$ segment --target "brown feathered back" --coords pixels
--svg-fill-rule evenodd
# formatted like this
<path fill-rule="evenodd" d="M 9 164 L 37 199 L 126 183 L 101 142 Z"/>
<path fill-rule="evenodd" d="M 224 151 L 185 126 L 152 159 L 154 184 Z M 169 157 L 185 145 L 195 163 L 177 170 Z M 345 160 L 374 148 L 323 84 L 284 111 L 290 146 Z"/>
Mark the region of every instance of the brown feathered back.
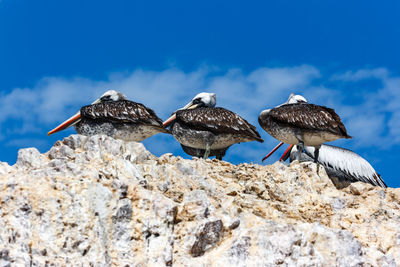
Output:
<path fill-rule="evenodd" d="M 134 102 L 127 100 L 121 100 L 119 101 L 111 101 L 103 102 L 82 107 L 80 111 L 83 118 L 99 121 L 131 123 L 149 125 L 159 126 L 163 128 L 162 124 L 162 120 L 158 117 L 152 109 L 146 107 L 142 104 Z"/>
<path fill-rule="evenodd" d="M 176 119 L 193 129 L 209 131 L 215 134 L 229 133 L 234 134 L 239 134 L 245 136 L 251 137 L 260 142 L 263 142 L 259 133 L 257 132 L 256 127 L 247 122 L 247 121 L 238 115 L 233 112 L 223 108 L 218 107 L 216 108 L 201 108 L 185 110 L 178 110 L 176 113 Z"/>
<path fill-rule="evenodd" d="M 268 113 L 272 118 L 278 122 L 287 124 L 293 126 L 297 128 L 320 131 L 328 131 L 334 134 L 343 136 L 345 138 L 352 138 L 347 133 L 346 129 L 342 122 L 340 118 L 333 109 L 313 104 L 303 103 L 297 103 L 295 104 L 287 104 L 277 107 L 273 109 Z"/>

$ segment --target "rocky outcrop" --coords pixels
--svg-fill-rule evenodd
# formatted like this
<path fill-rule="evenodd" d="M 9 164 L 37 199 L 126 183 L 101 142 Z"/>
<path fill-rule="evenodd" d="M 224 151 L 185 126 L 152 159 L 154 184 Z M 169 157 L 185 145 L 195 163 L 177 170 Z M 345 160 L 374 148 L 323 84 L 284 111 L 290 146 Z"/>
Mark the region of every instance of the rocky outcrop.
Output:
<path fill-rule="evenodd" d="M 48 153 L 42 155 L 34 148 L 20 150 L 15 166 L 0 163 L 0 266 L 238 266 L 264 266 L 287 265 L 310 266 L 395 266 L 400 263 L 400 189 L 384 189 L 361 183 L 355 183 L 342 190 L 336 189 L 323 169 L 312 163 L 293 163 L 288 167 L 278 162 L 267 166 L 248 164 L 233 165 L 223 161 L 197 159 L 187 160 L 167 154 L 158 158 L 149 153 L 141 143 L 128 143 L 103 136 L 88 137 L 73 135 L 56 143 Z"/>

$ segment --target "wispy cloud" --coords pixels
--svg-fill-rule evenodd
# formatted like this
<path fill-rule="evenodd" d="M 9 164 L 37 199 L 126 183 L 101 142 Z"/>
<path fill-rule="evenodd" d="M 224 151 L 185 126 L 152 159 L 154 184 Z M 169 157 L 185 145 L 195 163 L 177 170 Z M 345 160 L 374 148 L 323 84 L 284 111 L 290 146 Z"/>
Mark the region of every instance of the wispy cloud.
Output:
<path fill-rule="evenodd" d="M 203 91 L 211 91 L 217 93 L 219 104 L 238 110 L 243 109 L 256 112 L 267 105 L 277 104 L 285 99 L 289 93 L 307 85 L 315 77 L 319 75 L 317 70 L 310 66 L 299 66 L 301 67 L 286 68 L 258 69 L 248 74 L 244 74 L 241 70 L 237 69 L 228 70 L 222 74 L 203 67 L 193 72 L 184 72 L 178 69 L 169 69 L 157 72 L 153 71 L 136 70 L 130 73 L 112 73 L 107 80 L 95 81 L 83 78 L 66 79 L 54 77 L 44 78 L 32 88 L 16 88 L 9 93 L 1 95 L 0 104 L 0 111 L 2 115 L 0 123 L 10 119 L 19 121 L 30 126 L 33 120 L 42 125 L 50 125 L 60 121 L 74 113 L 83 105 L 89 104 L 107 90 L 112 89 L 121 91 L 134 101 L 141 102 L 155 109 L 157 113 L 164 117 L 169 115 L 173 111 L 187 102 L 197 93 Z"/>
<path fill-rule="evenodd" d="M 291 92 L 301 93 L 311 102 L 334 108 L 343 119 L 350 134 L 355 137 L 348 147 L 372 147 L 382 145 L 384 141 L 387 145 L 400 144 L 400 77 L 392 77 L 387 69 L 364 69 L 325 76 L 315 67 L 308 65 L 273 68 L 259 68 L 247 73 L 238 68 L 223 70 L 204 67 L 191 72 L 185 72 L 176 68 L 167 69 L 163 71 L 151 71 L 138 69 L 131 72 L 113 73 L 105 80 L 93 80 L 79 77 L 70 79 L 55 77 L 45 77 L 32 88 L 16 88 L 0 95 L 0 125 L 1 129 L 0 136 L 10 139 L 11 134 L 17 140 L 26 140 L 27 135 L 50 129 L 74 113 L 82 106 L 90 103 L 108 89 L 118 90 L 126 94 L 131 100 L 140 102 L 154 109 L 160 117 L 165 118 L 172 112 L 185 104 L 197 93 L 203 91 L 217 92 L 217 104 L 234 111 L 256 125 L 266 140 L 266 145 L 250 144 L 236 146 L 230 150 L 234 156 L 246 158 L 246 153 L 263 155 L 260 151 L 273 146 L 277 141 L 270 137 L 258 126 L 257 117 L 261 110 L 273 107 L 285 101 Z M 381 81 L 382 86 L 368 92 L 368 96 L 354 103 L 348 101 L 344 87 L 349 83 L 357 90 L 358 83 L 367 79 L 376 79 Z M 180 150 L 179 145 L 175 142 L 171 151 L 171 137 L 164 136 L 148 139 L 145 143 L 157 153 Z M 9 140 L 9 145 L 18 143 Z"/>
<path fill-rule="evenodd" d="M 393 77 L 387 69 L 383 68 L 378 68 L 374 69 L 362 69 L 355 71 L 348 71 L 343 74 L 333 75 L 333 79 L 342 82 L 349 82 L 358 90 L 362 90 L 363 85 L 359 83 L 372 79 L 379 81 L 380 86 L 368 91 L 364 96 L 361 102 L 359 101 L 354 105 L 348 105 L 344 107 L 346 109 L 345 116 L 349 121 L 349 128 L 358 134 L 359 139 L 354 141 L 359 145 L 368 146 L 383 146 L 387 147 L 400 144 L 400 125 L 399 121 L 400 115 L 400 77 Z"/>
<path fill-rule="evenodd" d="M 387 69 L 383 68 L 376 68 L 372 69 L 362 69 L 355 71 L 348 71 L 344 73 L 340 74 L 337 74 L 332 76 L 332 80 L 349 81 L 357 81 L 374 78 L 375 79 L 383 79 L 387 78 L 389 74 Z"/>

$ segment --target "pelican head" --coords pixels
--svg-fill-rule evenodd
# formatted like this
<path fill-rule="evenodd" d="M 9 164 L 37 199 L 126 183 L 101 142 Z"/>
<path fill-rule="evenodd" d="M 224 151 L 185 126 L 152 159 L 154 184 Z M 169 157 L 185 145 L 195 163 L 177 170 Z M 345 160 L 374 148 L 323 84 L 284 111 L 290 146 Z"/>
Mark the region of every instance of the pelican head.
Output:
<path fill-rule="evenodd" d="M 203 107 L 215 107 L 216 103 L 216 95 L 217 94 L 213 93 L 202 92 L 202 93 L 197 94 L 188 104 L 177 110 L 182 110 L 193 109 Z M 170 123 L 176 119 L 176 112 L 174 112 L 175 113 L 162 124 L 167 127 Z"/>
<path fill-rule="evenodd" d="M 92 103 L 93 104 L 97 104 L 103 102 L 112 101 L 127 100 L 126 96 L 121 93 L 114 90 L 108 90 L 99 98 Z M 52 130 L 48 132 L 48 136 L 54 133 L 65 129 L 74 125 L 80 121 L 81 120 L 81 116 L 80 111 L 68 119 Z"/>
<path fill-rule="evenodd" d="M 307 103 L 307 101 L 304 97 L 300 95 L 296 95 L 292 93 L 289 97 L 286 103 L 284 104 L 290 104 L 303 103 Z"/>
<path fill-rule="evenodd" d="M 189 103 L 179 110 L 188 109 L 192 109 L 202 107 L 215 107 L 216 103 L 216 94 L 214 93 L 209 93 L 204 92 L 197 94 Z"/>
<path fill-rule="evenodd" d="M 127 99 L 125 95 L 121 93 L 114 90 L 108 90 L 98 99 L 91 104 L 101 103 L 99 102 L 116 101 L 125 100 Z"/>

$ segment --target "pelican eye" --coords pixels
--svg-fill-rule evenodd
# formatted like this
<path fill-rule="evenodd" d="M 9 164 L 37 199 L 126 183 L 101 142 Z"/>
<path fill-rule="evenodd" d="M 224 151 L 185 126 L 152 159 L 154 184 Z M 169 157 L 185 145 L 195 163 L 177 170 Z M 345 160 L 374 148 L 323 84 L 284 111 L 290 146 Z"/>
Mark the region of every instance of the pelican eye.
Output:
<path fill-rule="evenodd" d="M 202 102 L 200 98 L 197 98 L 193 100 L 193 104 L 198 104 Z"/>
<path fill-rule="evenodd" d="M 104 102 L 109 101 L 111 101 L 111 96 L 109 95 L 107 95 L 102 97 L 101 96 L 100 101 Z"/>

